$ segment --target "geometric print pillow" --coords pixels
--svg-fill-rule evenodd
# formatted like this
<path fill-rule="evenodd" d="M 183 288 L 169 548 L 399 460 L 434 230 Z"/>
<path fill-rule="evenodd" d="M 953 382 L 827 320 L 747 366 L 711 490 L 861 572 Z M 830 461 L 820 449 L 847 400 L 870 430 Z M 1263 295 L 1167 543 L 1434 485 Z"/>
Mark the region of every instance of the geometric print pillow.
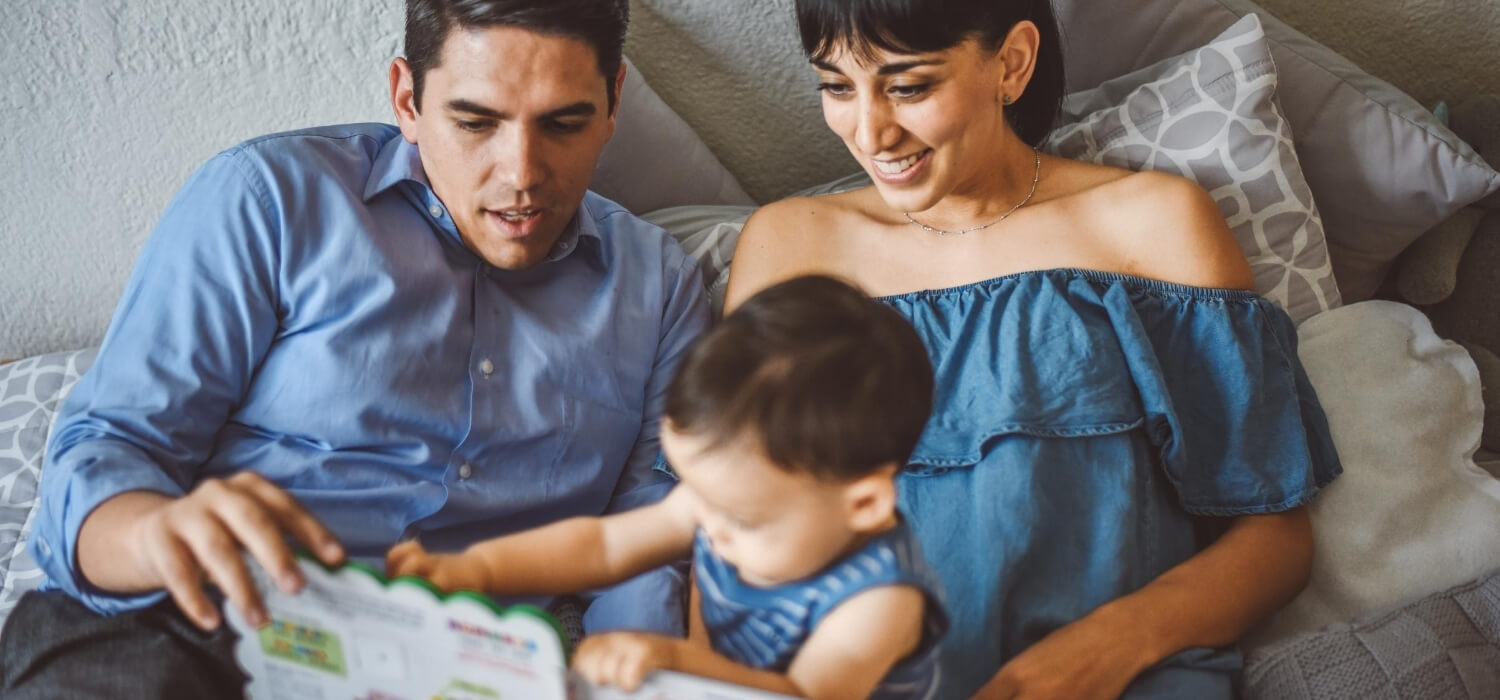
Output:
<path fill-rule="evenodd" d="M 64 398 L 95 359 L 96 348 L 48 354 L 0 365 L 0 625 L 22 595 L 40 585 L 45 576 L 30 555 L 26 545 L 38 504 L 38 490 L 44 451 L 52 421 Z"/>
<path fill-rule="evenodd" d="M 1341 304 L 1320 217 L 1296 155 L 1289 126 L 1274 98 L 1277 86 L 1276 71 L 1260 20 L 1248 14 L 1206 46 L 1069 96 L 1064 103 L 1064 119 L 1070 123 L 1055 130 L 1043 148 L 1059 156 L 1135 170 L 1158 170 L 1178 174 L 1199 183 L 1215 200 L 1254 272 L 1257 292 L 1284 308 L 1296 323 Z"/>

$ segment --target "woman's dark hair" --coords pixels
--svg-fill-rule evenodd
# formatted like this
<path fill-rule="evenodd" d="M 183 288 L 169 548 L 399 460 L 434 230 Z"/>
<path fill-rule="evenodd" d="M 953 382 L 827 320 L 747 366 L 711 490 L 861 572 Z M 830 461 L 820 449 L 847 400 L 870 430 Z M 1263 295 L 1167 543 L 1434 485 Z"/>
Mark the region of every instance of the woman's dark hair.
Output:
<path fill-rule="evenodd" d="M 622 50 L 629 18 L 629 0 L 406 0 L 405 56 L 413 75 L 414 101 L 420 111 L 425 74 L 440 65 L 443 42 L 455 28 L 468 30 L 502 26 L 516 27 L 543 34 L 578 39 L 590 45 L 596 53 L 598 67 L 606 82 L 609 110 L 613 112 L 616 100 L 615 81 L 622 59 Z"/>
<path fill-rule="evenodd" d="M 740 438 L 756 440 L 774 465 L 834 482 L 860 478 L 887 464 L 905 465 L 925 426 L 933 401 L 934 379 L 925 346 L 904 316 L 845 283 L 823 276 L 804 276 L 772 286 L 752 296 L 691 348 L 667 392 L 665 413 L 674 430 L 688 435 L 707 436 L 721 444 Z"/>
<path fill-rule="evenodd" d="M 1033 77 L 1023 95 L 1007 111 L 1008 122 L 1024 142 L 1038 147 L 1056 124 L 1065 92 L 1065 78 L 1060 32 L 1050 0 L 796 0 L 796 10 L 804 51 L 813 60 L 823 60 L 842 46 L 863 60 L 870 60 L 875 49 L 905 54 L 943 51 L 974 37 L 991 52 L 1000 49 L 1011 29 L 1024 20 L 1033 22 L 1040 32 L 1040 48 Z"/>

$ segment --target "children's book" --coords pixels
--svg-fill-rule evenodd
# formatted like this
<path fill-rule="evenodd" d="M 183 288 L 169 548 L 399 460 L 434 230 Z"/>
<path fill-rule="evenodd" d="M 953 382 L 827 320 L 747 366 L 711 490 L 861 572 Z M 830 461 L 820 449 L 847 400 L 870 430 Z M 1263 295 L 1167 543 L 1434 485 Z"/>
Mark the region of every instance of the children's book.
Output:
<path fill-rule="evenodd" d="M 560 625 L 542 609 L 525 605 L 502 608 L 487 597 L 467 591 L 444 595 L 425 581 L 407 577 L 389 580 L 358 562 L 330 570 L 307 558 L 298 559 L 306 584 L 298 595 L 282 593 L 253 558 L 246 559 L 271 621 L 258 629 L 248 624 L 233 606 L 225 606 L 225 617 L 239 635 L 235 658 L 250 678 L 246 695 L 253 700 L 785 700 L 785 696 L 667 671 L 653 673 L 642 687 L 631 693 L 592 685 L 568 673 L 566 644 Z"/>

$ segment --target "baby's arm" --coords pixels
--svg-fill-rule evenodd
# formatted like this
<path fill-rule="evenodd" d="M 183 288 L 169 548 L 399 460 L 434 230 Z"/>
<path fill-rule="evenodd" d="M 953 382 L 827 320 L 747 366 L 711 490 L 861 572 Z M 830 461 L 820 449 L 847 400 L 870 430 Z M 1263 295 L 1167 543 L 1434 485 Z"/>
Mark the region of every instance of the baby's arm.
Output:
<path fill-rule="evenodd" d="M 494 594 L 562 594 L 606 586 L 683 558 L 690 554 L 696 523 L 688 490 L 676 488 L 658 503 L 622 513 L 601 517 L 575 517 L 526 531 L 479 542 L 456 554 L 430 554 L 415 540 L 398 544 L 387 553 L 386 569 L 390 576 L 415 576 L 427 579 L 444 591 L 477 590 Z"/>
<path fill-rule="evenodd" d="M 843 602 L 821 622 L 797 654 L 786 674 L 745 667 L 714 652 L 710 647 L 687 640 L 632 633 L 616 633 L 587 637 L 574 657 L 574 669 L 593 682 L 619 686 L 634 691 L 654 669 L 670 669 L 740 685 L 818 700 L 868 697 L 892 667 L 914 651 L 921 642 L 926 601 L 924 595 L 914 587 L 894 585 L 870 589 Z"/>

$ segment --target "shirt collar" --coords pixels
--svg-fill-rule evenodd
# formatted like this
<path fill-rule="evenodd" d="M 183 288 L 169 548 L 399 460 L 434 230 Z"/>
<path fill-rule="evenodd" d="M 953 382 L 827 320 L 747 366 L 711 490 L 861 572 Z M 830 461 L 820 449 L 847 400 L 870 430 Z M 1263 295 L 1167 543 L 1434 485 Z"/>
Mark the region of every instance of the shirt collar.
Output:
<path fill-rule="evenodd" d="M 421 162 L 418 147 L 408 142 L 399 133 L 382 147 L 372 167 L 363 196 L 365 202 L 405 181 L 414 182 L 435 198 Z M 602 261 L 601 237 L 593 216 L 587 211 L 587 196 L 545 259 L 550 262 L 564 259 L 580 247 L 591 248 L 597 260 Z M 590 238 L 593 243 L 585 243 Z"/>
<path fill-rule="evenodd" d="M 418 149 L 398 132 L 383 145 L 372 167 L 363 196 L 365 202 L 404 181 L 414 181 L 430 191 L 430 186 L 421 163 Z"/>

